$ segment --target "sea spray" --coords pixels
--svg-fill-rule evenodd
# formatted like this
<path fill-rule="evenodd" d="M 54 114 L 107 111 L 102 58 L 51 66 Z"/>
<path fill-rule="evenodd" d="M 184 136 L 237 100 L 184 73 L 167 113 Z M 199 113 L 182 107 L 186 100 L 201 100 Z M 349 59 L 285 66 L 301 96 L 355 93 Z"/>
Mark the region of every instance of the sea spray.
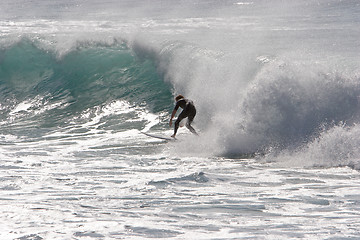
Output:
<path fill-rule="evenodd" d="M 282 166 L 293 167 L 340 167 L 347 166 L 360 171 L 360 152 L 359 148 L 360 140 L 360 131 L 359 124 L 355 124 L 348 126 L 344 123 L 340 123 L 332 127 L 325 129 L 318 135 L 311 140 L 296 149 L 285 149 L 280 152 L 276 151 L 267 153 L 265 157 L 262 158 L 263 161 L 274 162 Z"/>
<path fill-rule="evenodd" d="M 356 75 L 348 75 L 345 73 L 338 72 L 318 64 L 310 64 L 293 60 L 285 60 L 287 61 L 274 62 L 265 65 L 249 86 L 246 96 L 242 105 L 242 114 L 245 116 L 243 125 L 247 132 L 251 134 L 263 134 L 264 139 L 268 139 L 267 143 L 273 142 L 280 143 L 285 146 L 292 145 L 305 140 L 317 133 L 320 126 L 325 123 L 345 121 L 357 121 L 356 116 L 357 116 L 359 104 L 358 97 L 360 93 L 360 86 Z"/>
<path fill-rule="evenodd" d="M 357 74 L 342 70 L 330 65 L 326 66 L 310 56 L 303 54 L 301 58 L 294 58 L 295 54 L 276 58 L 260 57 L 253 59 L 253 65 L 242 66 L 242 75 L 238 69 L 232 70 L 223 66 L 228 65 L 227 58 L 222 54 L 217 54 L 182 43 L 177 43 L 163 48 L 161 54 L 166 54 L 165 79 L 171 82 L 174 87 L 175 91 L 183 93 L 194 99 L 199 108 L 198 125 L 203 131 L 202 144 L 194 144 L 194 152 L 201 152 L 202 147 L 204 152 L 213 152 L 214 154 L 237 155 L 261 152 L 295 149 L 320 135 L 322 126 L 328 124 L 336 124 L 342 122 L 349 124 L 358 122 L 360 87 Z"/>

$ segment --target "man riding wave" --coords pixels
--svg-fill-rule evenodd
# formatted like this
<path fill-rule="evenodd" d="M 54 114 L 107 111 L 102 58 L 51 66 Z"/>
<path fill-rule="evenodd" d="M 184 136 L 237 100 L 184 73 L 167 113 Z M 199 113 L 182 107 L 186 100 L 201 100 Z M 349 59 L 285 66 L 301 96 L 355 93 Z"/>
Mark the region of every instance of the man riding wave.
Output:
<path fill-rule="evenodd" d="M 192 101 L 188 99 L 184 98 L 184 96 L 180 95 L 179 95 L 175 97 L 176 104 L 171 115 L 170 121 L 169 125 L 172 126 L 172 120 L 174 117 L 179 107 L 183 109 L 182 111 L 175 122 L 174 131 L 174 133 L 171 137 L 175 138 L 180 123 L 184 118 L 188 118 L 187 120 L 186 127 L 194 134 L 198 135 L 195 130 L 191 125 L 193 121 L 196 114 L 196 109 Z"/>

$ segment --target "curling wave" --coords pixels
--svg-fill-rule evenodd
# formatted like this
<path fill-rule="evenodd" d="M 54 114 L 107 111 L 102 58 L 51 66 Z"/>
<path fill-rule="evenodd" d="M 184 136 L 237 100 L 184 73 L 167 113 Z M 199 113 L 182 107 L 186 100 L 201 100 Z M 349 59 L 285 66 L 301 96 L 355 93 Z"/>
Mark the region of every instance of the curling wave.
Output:
<path fill-rule="evenodd" d="M 91 108 L 103 106 L 120 99 L 138 106 L 146 104 L 147 108 L 155 112 L 163 111 L 168 109 L 172 97 L 169 86 L 163 82 L 152 59 L 140 59 L 124 44 L 115 44 L 111 46 L 103 46 L 99 44 L 82 44 L 58 59 L 53 52 L 44 49 L 35 42 L 28 39 L 24 39 L 8 47 L 4 48 L 1 52 L 0 85 L 1 121 L 10 121 L 17 115 L 22 116 L 21 121 L 32 119 L 38 122 L 42 126 L 55 126 Z"/>

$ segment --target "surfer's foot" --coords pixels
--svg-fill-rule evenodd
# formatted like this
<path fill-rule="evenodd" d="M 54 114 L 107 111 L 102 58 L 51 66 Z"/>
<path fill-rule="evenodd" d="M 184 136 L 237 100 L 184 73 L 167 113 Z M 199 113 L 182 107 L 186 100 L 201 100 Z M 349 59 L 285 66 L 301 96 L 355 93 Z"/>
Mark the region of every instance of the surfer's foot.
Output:
<path fill-rule="evenodd" d="M 174 133 L 171 137 L 175 139 L 175 135 Z"/>

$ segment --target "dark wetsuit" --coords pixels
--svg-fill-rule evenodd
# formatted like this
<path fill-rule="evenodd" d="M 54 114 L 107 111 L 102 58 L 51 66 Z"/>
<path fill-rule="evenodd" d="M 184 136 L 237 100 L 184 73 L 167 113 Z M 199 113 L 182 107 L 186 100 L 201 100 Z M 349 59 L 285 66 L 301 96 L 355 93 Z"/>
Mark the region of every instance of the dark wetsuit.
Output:
<path fill-rule="evenodd" d="M 196 109 L 192 101 L 188 99 L 183 98 L 178 101 L 177 101 L 175 106 L 174 109 L 175 110 L 177 111 L 180 106 L 183 110 L 178 117 L 175 123 L 174 134 L 176 134 L 181 120 L 187 117 L 188 119 L 186 126 L 192 133 L 197 134 L 195 130 L 191 125 L 192 121 L 193 121 L 196 114 Z"/>

